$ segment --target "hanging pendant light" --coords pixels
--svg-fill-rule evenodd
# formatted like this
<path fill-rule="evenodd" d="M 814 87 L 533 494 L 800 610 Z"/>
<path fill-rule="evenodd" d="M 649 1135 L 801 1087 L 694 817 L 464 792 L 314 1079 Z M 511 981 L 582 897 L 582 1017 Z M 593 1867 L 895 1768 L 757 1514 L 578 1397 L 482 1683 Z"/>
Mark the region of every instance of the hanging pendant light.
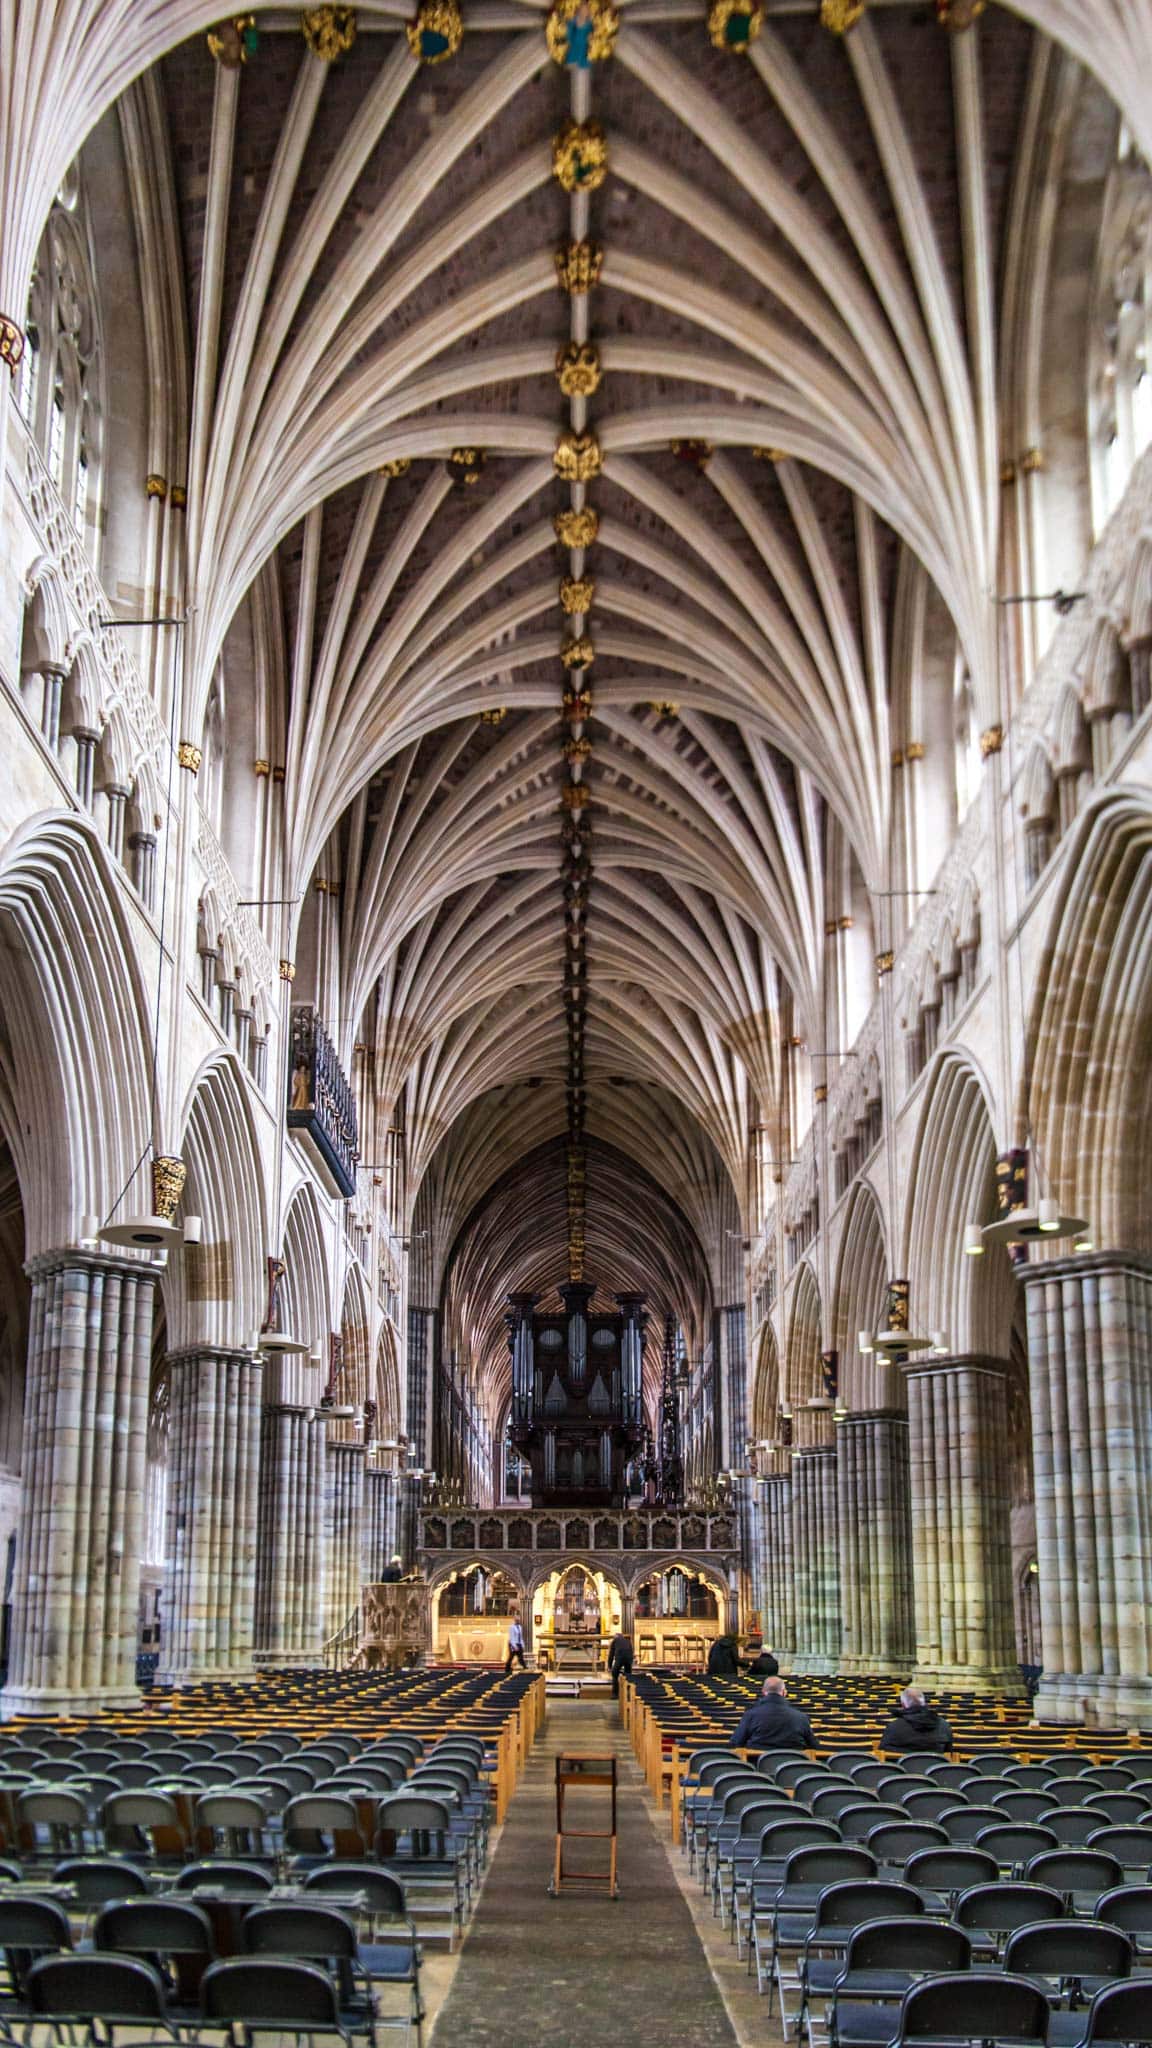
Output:
<path fill-rule="evenodd" d="M 965 1233 L 966 1251 L 978 1233 L 983 1245 L 1025 1246 L 1044 1240 L 1076 1239 L 1076 1250 L 1092 1248 L 1086 1219 L 1062 1213 L 1058 1202 L 1050 1196 L 1043 1196 L 1033 1204 L 1029 1199 L 1032 1156 L 1025 1148 L 1014 1148 L 1000 1156 L 997 1162 L 997 1195 L 998 1213 L 995 1221 L 985 1226 L 970 1224 Z"/>
<path fill-rule="evenodd" d="M 876 1333 L 873 1340 L 873 1349 L 882 1356 L 898 1355 L 927 1348 L 930 1340 L 925 1336 L 919 1335 L 910 1328 L 910 1283 L 905 1279 L 896 1279 L 889 1282 L 885 1313 L 885 1327 Z"/>
<path fill-rule="evenodd" d="M 166 1251 L 183 1240 L 184 1230 L 173 1220 L 184 1186 L 187 1169 L 179 1156 L 154 1155 L 151 1164 L 152 1212 L 146 1215 L 129 1216 L 119 1222 L 109 1221 L 100 1227 L 98 1235 L 104 1242 L 139 1250 Z"/>

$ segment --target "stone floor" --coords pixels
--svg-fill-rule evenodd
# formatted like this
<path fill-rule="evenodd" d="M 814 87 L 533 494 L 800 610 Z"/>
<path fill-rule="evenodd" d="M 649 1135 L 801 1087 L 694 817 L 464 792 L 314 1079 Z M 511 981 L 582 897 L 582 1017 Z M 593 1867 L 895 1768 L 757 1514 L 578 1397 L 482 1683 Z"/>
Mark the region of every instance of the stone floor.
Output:
<path fill-rule="evenodd" d="M 434 2048 L 641 2048 L 744 2048 L 754 2040 L 762 2048 L 780 2040 L 726 1938 L 702 1904 L 683 1857 L 669 1842 L 667 1811 L 657 1812 L 612 1702 L 550 1701 L 547 1721 L 532 1753 L 495 1847 L 489 1872 L 464 1948 L 450 1965 L 437 1964 L 429 1986 Z M 602 1891 L 549 1897 L 555 1839 L 554 1759 L 562 1749 L 616 1753 L 619 1785 L 619 1898 L 612 1903 Z M 582 1796 L 589 1826 L 598 1826 L 608 1793 L 589 1788 Z M 572 1858 L 602 1858 L 606 1843 L 573 1844 Z"/>

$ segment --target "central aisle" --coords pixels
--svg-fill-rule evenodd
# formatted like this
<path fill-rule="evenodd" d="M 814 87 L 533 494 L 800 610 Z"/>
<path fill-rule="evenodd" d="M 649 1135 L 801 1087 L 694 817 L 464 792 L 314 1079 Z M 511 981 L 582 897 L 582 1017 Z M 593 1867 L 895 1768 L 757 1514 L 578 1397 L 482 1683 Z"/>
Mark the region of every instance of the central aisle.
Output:
<path fill-rule="evenodd" d="M 451 1989 L 435 2024 L 435 2048 L 635 2048 L 726 2048 L 736 2041 L 689 1910 L 649 1815 L 642 1778 L 613 1704 L 566 1701 L 553 1702 L 513 1800 Z M 554 1849 L 554 1759 L 561 1750 L 612 1751 L 618 1756 L 620 1898 L 611 1903 L 604 1892 L 548 1897 Z M 607 1806 L 607 1792 L 581 1794 L 592 1827 Z M 584 1854 L 602 1857 L 607 1843 L 586 1843 Z"/>

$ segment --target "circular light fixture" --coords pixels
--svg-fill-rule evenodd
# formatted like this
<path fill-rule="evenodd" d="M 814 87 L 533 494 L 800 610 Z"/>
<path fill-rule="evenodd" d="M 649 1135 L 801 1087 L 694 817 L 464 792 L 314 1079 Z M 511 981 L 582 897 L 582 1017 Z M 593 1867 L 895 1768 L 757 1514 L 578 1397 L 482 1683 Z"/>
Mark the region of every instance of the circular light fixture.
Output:
<path fill-rule="evenodd" d="M 874 1348 L 873 1334 L 870 1330 L 863 1329 L 858 1332 L 858 1348 L 861 1354 L 867 1355 L 872 1353 Z"/>
<path fill-rule="evenodd" d="M 888 1329 L 876 1333 L 874 1340 L 874 1349 L 883 1355 L 907 1352 L 928 1348 L 930 1339 L 909 1330 Z"/>
<path fill-rule="evenodd" d="M 1015 1210 L 983 1228 L 982 1237 L 985 1244 L 1033 1243 L 1048 1238 L 1083 1238 L 1088 1229 L 1086 1219 L 1062 1215 L 1058 1203 L 1051 1198 L 1043 1198 L 1035 1208 L 1027 1207 Z"/>
<path fill-rule="evenodd" d="M 265 1331 L 260 1333 L 257 1339 L 257 1348 L 260 1352 L 271 1355 L 291 1355 L 306 1354 L 310 1352 L 309 1344 L 293 1338 L 284 1332 L 276 1331 Z"/>
<path fill-rule="evenodd" d="M 203 1219 L 197 1215 L 186 1215 L 183 1221 L 183 1240 L 186 1245 L 201 1244 L 203 1231 Z"/>
<path fill-rule="evenodd" d="M 129 1217 L 120 1223 L 106 1223 L 99 1229 L 98 1236 L 104 1242 L 133 1249 L 153 1251 L 165 1251 L 183 1241 L 183 1228 L 157 1215 Z"/>
<path fill-rule="evenodd" d="M 986 1250 L 983 1227 L 977 1223 L 970 1223 L 965 1227 L 964 1240 L 964 1251 L 967 1256 L 972 1257 L 983 1256 Z"/>

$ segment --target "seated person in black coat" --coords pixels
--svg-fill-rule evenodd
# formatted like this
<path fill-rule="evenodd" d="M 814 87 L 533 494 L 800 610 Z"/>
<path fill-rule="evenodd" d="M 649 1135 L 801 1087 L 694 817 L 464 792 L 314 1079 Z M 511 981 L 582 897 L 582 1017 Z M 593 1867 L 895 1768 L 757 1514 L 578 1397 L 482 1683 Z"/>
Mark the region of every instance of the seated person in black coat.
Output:
<path fill-rule="evenodd" d="M 711 1676 L 733 1677 L 739 1675 L 739 1667 L 736 1641 L 731 1635 L 724 1635 L 717 1638 L 712 1644 L 707 1661 L 707 1674 Z"/>
<path fill-rule="evenodd" d="M 393 1583 L 400 1582 L 403 1576 L 402 1561 L 399 1555 L 393 1555 L 389 1564 L 382 1574 L 382 1583 Z"/>
<path fill-rule="evenodd" d="M 779 1675 L 779 1665 L 773 1654 L 762 1645 L 754 1646 L 749 1644 L 750 1659 L 746 1667 L 748 1675 L 764 1677 Z"/>
<path fill-rule="evenodd" d="M 769 1677 L 764 1682 L 761 1697 L 746 1710 L 731 1740 L 731 1747 L 766 1751 L 811 1749 L 815 1747 L 815 1737 L 806 1714 L 788 1704 L 784 1682 L 778 1677 Z"/>
<path fill-rule="evenodd" d="M 899 1695 L 899 1709 L 885 1727 L 881 1737 L 881 1746 L 885 1751 L 911 1753 L 945 1753 L 953 1749 L 953 1737 L 949 1724 L 927 1704 L 924 1693 L 917 1688 L 907 1688 Z"/>

